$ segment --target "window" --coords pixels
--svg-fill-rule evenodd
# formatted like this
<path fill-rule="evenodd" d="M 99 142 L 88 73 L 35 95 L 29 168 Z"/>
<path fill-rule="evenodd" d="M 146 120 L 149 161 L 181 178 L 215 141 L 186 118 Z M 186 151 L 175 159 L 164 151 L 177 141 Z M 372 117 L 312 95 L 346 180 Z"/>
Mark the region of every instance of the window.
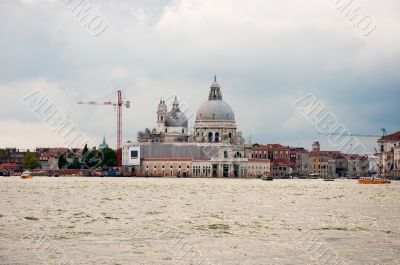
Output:
<path fill-rule="evenodd" d="M 224 151 L 224 158 L 228 158 L 228 151 Z"/>
<path fill-rule="evenodd" d="M 215 135 L 215 142 L 219 142 L 219 132 L 216 132 Z"/>
<path fill-rule="evenodd" d="M 213 133 L 211 132 L 209 132 L 208 137 L 208 142 L 212 142 L 213 138 Z"/>
<path fill-rule="evenodd" d="M 131 153 L 131 159 L 137 159 L 138 157 L 138 151 L 136 150 L 132 150 Z"/>

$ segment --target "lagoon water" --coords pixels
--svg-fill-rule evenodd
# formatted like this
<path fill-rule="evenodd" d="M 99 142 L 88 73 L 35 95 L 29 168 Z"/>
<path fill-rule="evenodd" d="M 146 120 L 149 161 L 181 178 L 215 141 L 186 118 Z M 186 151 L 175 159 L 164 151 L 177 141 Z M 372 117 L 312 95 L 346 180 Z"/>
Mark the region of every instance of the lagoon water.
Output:
<path fill-rule="evenodd" d="M 400 183 L 393 182 L 389 185 L 360 185 L 351 180 L 338 180 L 331 183 L 320 180 L 276 180 L 269 182 L 258 180 L 209 179 L 79 178 L 59 178 L 35 177 L 32 181 L 12 177 L 0 179 L 0 264 L 209 264 L 400 264 Z"/>

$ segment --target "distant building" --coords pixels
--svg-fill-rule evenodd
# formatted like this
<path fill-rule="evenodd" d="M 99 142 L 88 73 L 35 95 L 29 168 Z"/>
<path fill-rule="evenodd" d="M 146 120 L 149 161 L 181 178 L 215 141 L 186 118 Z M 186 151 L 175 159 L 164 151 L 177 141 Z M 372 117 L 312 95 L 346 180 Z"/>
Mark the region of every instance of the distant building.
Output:
<path fill-rule="evenodd" d="M 106 141 L 105 137 L 103 137 L 103 141 L 102 142 L 99 146 L 99 150 L 107 148 L 109 148 L 109 147 Z"/>
<path fill-rule="evenodd" d="M 312 145 L 312 151 L 318 151 L 316 152 L 320 151 L 320 145 L 319 141 L 315 141 Z"/>
<path fill-rule="evenodd" d="M 30 150 L 22 150 L 15 148 L 5 148 L 4 153 L 0 154 L 0 165 L 3 165 L 3 167 L 8 169 L 9 170 L 22 170 L 22 167 L 26 153 Z M 30 152 L 34 155 L 38 157 L 38 154 L 35 152 Z M 14 169 L 10 167 L 15 166 Z"/>

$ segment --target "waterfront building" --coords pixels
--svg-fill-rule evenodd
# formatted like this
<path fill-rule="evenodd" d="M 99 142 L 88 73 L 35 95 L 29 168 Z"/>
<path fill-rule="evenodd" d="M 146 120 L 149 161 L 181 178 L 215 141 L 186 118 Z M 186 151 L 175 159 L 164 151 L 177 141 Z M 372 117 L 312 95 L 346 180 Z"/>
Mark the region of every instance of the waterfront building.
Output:
<path fill-rule="evenodd" d="M 345 156 L 347 160 L 348 167 L 347 168 L 347 177 L 352 178 L 364 177 L 368 175 L 369 165 L 368 157 L 363 155 L 355 154 L 346 154 Z"/>
<path fill-rule="evenodd" d="M 309 154 L 311 165 L 310 170 L 310 174 L 322 178 L 332 177 L 328 174 L 329 170 L 329 162 L 332 158 L 332 157 L 328 152 L 314 151 L 313 151 L 309 153 Z"/>
<path fill-rule="evenodd" d="M 258 159 L 268 159 L 272 161 L 277 162 L 289 163 L 290 160 L 289 157 L 290 148 L 288 146 L 284 146 L 279 144 L 265 144 L 267 145 L 254 144 L 249 151 L 249 155 L 253 158 Z"/>
<path fill-rule="evenodd" d="M 5 163 L 13 164 L 22 165 L 25 155 L 28 151 L 29 150 L 23 150 L 15 148 L 5 148 L 4 151 L 4 153 L 0 154 L 0 164 L 7 164 Z M 36 153 L 32 153 L 35 155 L 36 155 Z"/>
<path fill-rule="evenodd" d="M 188 117 L 180 110 L 177 98 L 175 98 L 171 111 L 169 111 L 164 101 L 160 101 L 157 107 L 157 127 L 152 130 L 147 129 L 138 133 L 138 142 L 125 144 L 122 151 L 122 162 L 124 175 L 145 176 L 154 176 L 161 177 L 165 176 L 180 177 L 227 177 L 242 178 L 259 177 L 270 172 L 270 160 L 252 156 L 248 156 L 250 147 L 245 145 L 241 132 L 237 128 L 234 112 L 228 103 L 223 101 L 221 88 L 215 77 L 209 91 L 208 100 L 199 107 L 194 124 L 194 132 L 188 133 Z"/>
<path fill-rule="evenodd" d="M 292 169 L 289 164 L 288 162 L 281 162 L 277 161 L 275 162 L 271 162 L 271 176 L 275 177 L 276 178 L 289 178 L 292 174 Z"/>
<path fill-rule="evenodd" d="M 377 142 L 378 148 L 377 159 L 379 167 L 382 173 L 391 176 L 396 177 L 400 176 L 400 136 L 400 131 L 386 136 L 381 137 Z"/>
<path fill-rule="evenodd" d="M 293 171 L 293 175 L 300 176 L 307 176 L 310 172 L 310 164 L 309 151 L 304 148 L 290 148 L 290 162 L 292 166 Z"/>

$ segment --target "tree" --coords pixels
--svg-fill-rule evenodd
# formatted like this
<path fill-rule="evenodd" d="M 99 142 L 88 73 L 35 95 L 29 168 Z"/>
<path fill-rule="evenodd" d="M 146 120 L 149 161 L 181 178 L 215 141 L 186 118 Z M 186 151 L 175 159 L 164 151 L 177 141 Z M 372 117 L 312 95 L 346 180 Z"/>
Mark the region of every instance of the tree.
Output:
<path fill-rule="evenodd" d="M 105 148 L 100 151 L 103 153 L 103 160 L 101 164 L 102 167 L 105 168 L 111 167 L 115 167 L 117 163 L 117 155 L 115 151 L 113 149 L 109 148 Z"/>
<path fill-rule="evenodd" d="M 95 168 L 100 167 L 103 161 L 103 153 L 97 150 L 90 150 L 83 156 L 82 161 L 87 168 Z"/>
<path fill-rule="evenodd" d="M 29 169 L 31 170 L 42 167 L 38 159 L 35 155 L 28 151 L 25 155 L 24 157 L 23 166 L 24 169 Z"/>
<path fill-rule="evenodd" d="M 81 163 L 78 157 L 74 157 L 73 160 L 73 162 L 67 167 L 70 169 L 81 169 Z"/>
<path fill-rule="evenodd" d="M 87 146 L 87 144 L 85 144 L 85 145 L 82 152 L 82 156 L 84 156 L 89 150 Z"/>
<path fill-rule="evenodd" d="M 58 167 L 59 169 L 63 169 L 68 163 L 66 159 L 63 154 L 59 156 L 58 163 Z"/>

